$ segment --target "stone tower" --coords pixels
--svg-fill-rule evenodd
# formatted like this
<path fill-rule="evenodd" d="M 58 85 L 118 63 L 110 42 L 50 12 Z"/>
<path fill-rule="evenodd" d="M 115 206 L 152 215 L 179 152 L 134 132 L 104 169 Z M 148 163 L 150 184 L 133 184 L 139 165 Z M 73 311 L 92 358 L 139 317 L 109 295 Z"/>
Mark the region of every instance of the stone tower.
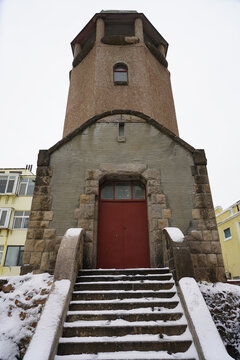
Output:
<path fill-rule="evenodd" d="M 49 149 L 39 151 L 36 182 L 23 261 L 22 272 L 53 272 L 60 242 L 67 229 L 79 227 L 85 229 L 83 264 L 84 268 L 97 268 L 162 267 L 168 265 L 179 276 L 193 276 L 198 280 L 224 280 L 224 268 L 206 166 L 207 162 L 204 151 L 196 149 L 179 138 L 166 55 L 168 44 L 143 14 L 132 11 L 105 11 L 95 15 L 72 42 L 74 56 L 66 114 L 63 139 Z M 185 239 L 176 245 L 167 232 L 169 227 L 180 229 Z"/>
<path fill-rule="evenodd" d="M 118 11 L 110 12 L 104 11 L 95 15 L 71 43 L 74 57 L 70 80 L 70 85 L 63 136 L 71 132 L 92 117 L 98 114 L 117 109 L 132 110 L 143 113 L 154 119 L 177 135 L 178 131 L 170 80 L 170 74 L 167 68 L 168 64 L 166 58 L 168 44 L 143 14 L 135 12 L 122 12 Z M 114 68 L 116 64 L 125 65 L 127 72 L 127 82 L 114 81 Z"/>

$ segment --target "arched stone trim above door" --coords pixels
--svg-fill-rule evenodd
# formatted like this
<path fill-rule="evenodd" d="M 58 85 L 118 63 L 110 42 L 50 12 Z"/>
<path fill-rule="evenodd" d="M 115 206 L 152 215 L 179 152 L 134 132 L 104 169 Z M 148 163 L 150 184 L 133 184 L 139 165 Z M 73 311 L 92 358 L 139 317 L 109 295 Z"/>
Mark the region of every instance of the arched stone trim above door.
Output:
<path fill-rule="evenodd" d="M 75 210 L 75 215 L 78 220 L 78 227 L 83 228 L 86 232 L 86 237 L 84 245 L 84 268 L 92 268 L 96 267 L 97 251 L 97 234 L 98 216 L 99 194 L 99 186 L 106 180 L 140 180 L 146 185 L 148 222 L 150 257 L 151 267 L 158 267 L 163 266 L 162 229 L 170 225 L 169 221 L 171 218 L 171 211 L 167 206 L 166 196 L 161 191 L 160 174 L 159 169 L 149 168 L 144 164 L 124 163 L 126 164 L 111 164 L 101 164 L 99 169 L 87 169 L 85 176 L 85 192 L 80 195 L 80 203 L 79 208 Z"/>

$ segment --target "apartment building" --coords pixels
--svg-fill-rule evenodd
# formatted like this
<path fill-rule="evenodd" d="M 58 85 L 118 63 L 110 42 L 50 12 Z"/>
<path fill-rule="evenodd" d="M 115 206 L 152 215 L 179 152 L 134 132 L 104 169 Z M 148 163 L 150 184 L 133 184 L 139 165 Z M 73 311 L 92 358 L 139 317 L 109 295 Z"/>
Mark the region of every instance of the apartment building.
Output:
<path fill-rule="evenodd" d="M 0 275 L 4 276 L 15 275 L 19 275 L 27 232 L 30 211 L 31 207 L 34 185 L 35 176 L 32 172 L 32 166 L 27 164 L 26 168 L 0 168 Z"/>

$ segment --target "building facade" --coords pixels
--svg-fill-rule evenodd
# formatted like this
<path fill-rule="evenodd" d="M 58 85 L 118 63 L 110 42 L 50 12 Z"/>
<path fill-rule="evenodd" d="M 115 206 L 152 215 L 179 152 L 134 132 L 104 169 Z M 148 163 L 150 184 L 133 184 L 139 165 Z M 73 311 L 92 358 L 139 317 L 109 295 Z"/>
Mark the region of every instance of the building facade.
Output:
<path fill-rule="evenodd" d="M 54 271 L 57 253 L 62 237 L 68 228 L 79 227 L 85 229 L 84 254 L 84 268 L 100 268 L 161 267 L 165 261 L 162 238 L 164 227 L 179 227 L 183 233 L 196 279 L 224 280 L 224 268 L 207 172 L 204 150 L 196 150 L 179 137 L 166 55 L 168 44 L 143 14 L 132 11 L 105 11 L 95 15 L 72 42 L 73 56 L 73 67 L 70 73 L 70 84 L 63 138 L 51 148 L 39 151 L 36 182 L 21 273 Z"/>
<path fill-rule="evenodd" d="M 240 280 L 240 200 L 231 206 L 225 209 L 221 207 L 216 207 L 215 210 L 220 240 L 223 255 L 224 265 L 226 271 L 226 275 L 228 279 Z"/>
<path fill-rule="evenodd" d="M 30 211 L 31 207 L 34 184 L 35 177 L 31 171 L 31 167 L 28 165 L 26 169 L 22 168 L 4 168 L 0 169 L 0 275 L 4 276 L 15 275 L 19 275 L 22 263 L 22 259 L 27 232 Z"/>

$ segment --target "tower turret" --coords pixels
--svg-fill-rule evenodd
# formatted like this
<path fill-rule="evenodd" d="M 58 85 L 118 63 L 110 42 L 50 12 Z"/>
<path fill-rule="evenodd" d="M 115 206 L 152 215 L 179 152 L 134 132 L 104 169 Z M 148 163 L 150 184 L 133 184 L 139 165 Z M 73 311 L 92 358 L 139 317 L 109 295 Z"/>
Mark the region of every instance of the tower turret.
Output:
<path fill-rule="evenodd" d="M 74 57 L 70 80 L 70 85 L 63 136 L 67 135 L 93 116 L 99 114 L 117 109 L 138 111 L 153 118 L 177 135 L 178 131 L 170 80 L 170 74 L 167 68 L 168 64 L 166 58 L 168 44 L 143 14 L 135 11 L 103 11 L 95 15 L 71 43 Z"/>

